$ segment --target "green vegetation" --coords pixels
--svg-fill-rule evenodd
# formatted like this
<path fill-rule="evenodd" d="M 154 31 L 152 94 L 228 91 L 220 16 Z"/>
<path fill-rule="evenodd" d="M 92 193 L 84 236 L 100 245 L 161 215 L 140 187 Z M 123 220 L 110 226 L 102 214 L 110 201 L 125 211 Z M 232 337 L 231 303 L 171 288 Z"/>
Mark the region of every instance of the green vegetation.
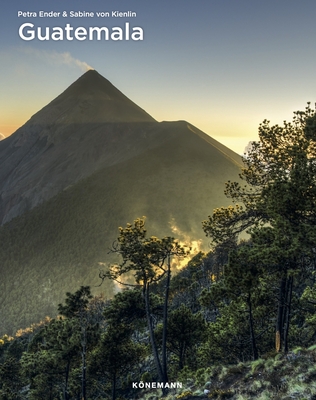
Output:
<path fill-rule="evenodd" d="M 245 229 L 251 236 L 249 246 L 239 246 L 228 264 L 228 270 L 238 268 L 234 273 L 240 277 L 242 269 L 246 269 L 246 282 L 243 277 L 236 284 L 247 287 L 246 291 L 254 358 L 258 357 L 253 329 L 252 303 L 251 296 L 254 291 L 251 287 L 257 287 L 269 276 L 270 282 L 279 285 L 276 293 L 277 301 L 275 343 L 276 350 L 288 351 L 294 288 L 308 283 L 303 278 L 312 279 L 311 270 L 314 266 L 314 252 L 316 236 L 316 187 L 315 183 L 316 169 L 316 115 L 308 103 L 305 112 L 295 112 L 292 124 L 285 122 L 283 128 L 277 125 L 271 127 L 266 119 L 259 127 L 260 142 L 254 144 L 247 158 L 241 176 L 247 185 L 229 181 L 226 185 L 226 194 L 239 204 L 234 207 L 217 209 L 209 219 L 203 223 L 204 231 L 218 244 L 234 238 Z"/>
<path fill-rule="evenodd" d="M 205 233 L 212 238 L 214 246 L 208 254 L 198 253 L 175 275 L 172 266 L 172 257 L 185 257 L 186 251 L 176 238 L 147 236 L 144 219 L 139 218 L 124 228 L 119 228 L 119 235 L 111 250 L 121 258 L 100 275 L 104 281 L 118 281 L 124 277 L 126 286 L 110 300 L 92 295 L 89 286 L 82 286 L 73 293 L 67 291 L 65 302 L 58 306 L 59 316 L 31 326 L 12 337 L 5 335 L 0 340 L 0 399 L 84 399 L 158 399 L 207 399 L 316 399 L 316 393 L 316 321 L 315 250 L 316 236 L 316 114 L 308 106 L 304 112 L 296 113 L 292 123 L 271 127 L 266 120 L 259 128 L 261 142 L 255 145 L 246 159 L 241 176 L 247 186 L 232 182 L 227 183 L 226 193 L 241 204 L 216 210 L 203 225 Z M 250 239 L 237 242 L 238 235 L 246 228 Z M 169 382 L 182 382 L 182 388 L 169 387 Z M 158 382 L 166 385 L 160 389 L 146 386 Z"/>
<path fill-rule="evenodd" d="M 112 243 L 117 235 L 117 228 L 145 214 L 156 236 L 174 236 L 172 223 L 187 236 L 196 239 L 203 237 L 200 221 L 206 216 L 210 208 L 229 203 L 222 192 L 223 185 L 230 176 L 238 176 L 240 169 L 237 155 L 220 145 L 210 138 L 206 140 L 198 130 L 184 122 L 155 124 L 154 131 L 147 133 L 151 139 L 138 145 L 147 147 L 142 154 L 129 156 L 114 165 L 99 170 L 89 177 L 78 182 L 32 210 L 14 219 L 0 228 L 1 279 L 0 284 L 0 312 L 2 316 L 0 334 L 14 334 L 18 328 L 25 328 L 48 315 L 55 316 L 57 307 L 67 291 L 75 292 L 78 287 L 89 285 L 94 295 L 102 292 L 108 299 L 113 296 L 113 285 L 110 280 L 97 290 L 100 262 L 113 263 L 117 258 L 108 253 Z M 117 137 L 117 146 L 124 146 L 123 126 Z M 134 135 L 127 144 L 133 148 L 138 144 Z M 137 129 L 143 134 L 144 126 Z M 157 146 L 153 149 L 151 141 Z"/>
<path fill-rule="evenodd" d="M 128 224 L 126 228 L 119 228 L 120 232 L 117 242 L 113 246 L 113 251 L 121 255 L 123 260 L 120 264 L 111 266 L 108 272 L 104 274 L 103 279 L 107 277 L 116 281 L 123 275 L 133 272 L 136 283 L 141 286 L 144 302 L 147 322 L 152 350 L 160 382 L 168 383 L 167 360 L 167 335 L 168 313 L 168 307 L 171 273 L 171 262 L 173 257 L 182 258 L 190 253 L 172 237 L 166 237 L 162 239 L 153 236 L 146 238 L 145 221 L 142 219 L 136 219 L 134 225 Z M 152 322 L 150 298 L 151 286 L 164 278 L 165 284 L 162 328 L 162 354 L 160 359 L 158 354 L 157 347 L 154 335 L 154 327 Z"/>

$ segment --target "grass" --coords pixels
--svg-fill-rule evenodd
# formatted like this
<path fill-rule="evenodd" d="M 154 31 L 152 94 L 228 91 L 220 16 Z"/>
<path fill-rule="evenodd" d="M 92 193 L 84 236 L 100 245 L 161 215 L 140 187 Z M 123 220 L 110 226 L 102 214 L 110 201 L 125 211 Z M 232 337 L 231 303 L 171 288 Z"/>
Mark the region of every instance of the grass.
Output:
<path fill-rule="evenodd" d="M 289 357 L 293 352 L 289 353 L 288 356 L 281 354 L 277 354 L 269 358 L 257 360 L 253 362 L 246 362 L 235 365 L 212 366 L 195 372 L 186 371 L 188 381 L 192 382 L 191 388 L 185 388 L 169 394 L 164 400 L 172 400 L 183 399 L 188 400 L 200 398 L 204 400 L 208 398 L 216 400 L 228 399 L 235 400 L 290 400 L 294 399 L 301 400 L 316 400 L 316 365 L 310 362 L 316 357 L 316 346 L 314 345 L 307 349 L 301 348 L 299 357 Z M 158 399 L 162 399 L 161 394 L 157 391 L 156 395 Z M 211 392 L 204 394 L 205 387 Z"/>

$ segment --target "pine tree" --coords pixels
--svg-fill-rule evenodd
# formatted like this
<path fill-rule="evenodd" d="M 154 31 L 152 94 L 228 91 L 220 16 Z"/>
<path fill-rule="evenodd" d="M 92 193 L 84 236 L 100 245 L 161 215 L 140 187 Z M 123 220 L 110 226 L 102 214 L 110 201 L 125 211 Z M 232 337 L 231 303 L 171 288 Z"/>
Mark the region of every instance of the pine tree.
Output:
<path fill-rule="evenodd" d="M 288 337 L 290 325 L 293 288 L 295 281 L 306 267 L 306 261 L 312 253 L 316 237 L 316 115 L 308 103 L 305 111 L 294 113 L 293 123 L 284 122 L 283 126 L 270 126 L 269 121 L 265 120 L 259 127 L 259 142 L 253 144 L 248 156 L 244 158 L 245 167 L 239 177 L 247 183 L 243 186 L 238 182 L 227 182 L 225 194 L 232 199 L 237 205 L 214 210 L 214 214 L 202 223 L 205 233 L 213 239 L 215 243 L 221 243 L 235 238 L 246 229 L 251 236 L 253 251 L 262 268 L 266 269 L 266 274 L 272 274 L 278 282 L 278 298 L 276 320 L 276 350 L 288 351 Z"/>
<path fill-rule="evenodd" d="M 117 265 L 111 266 L 108 272 L 100 275 L 103 279 L 107 277 L 114 280 L 118 281 L 121 276 L 128 273 L 133 272 L 136 283 L 141 289 L 145 305 L 145 309 L 150 341 L 159 379 L 163 383 L 168 382 L 167 365 L 167 347 L 166 349 L 167 337 L 168 303 L 171 274 L 171 261 L 172 257 L 184 257 L 189 253 L 173 237 L 167 237 L 160 239 L 153 236 L 146 238 L 145 219 L 136 219 L 133 224 L 127 224 L 126 228 L 119 228 L 120 234 L 117 241 L 113 247 L 113 251 L 118 253 L 123 257 L 123 262 Z M 163 328 L 162 351 L 161 359 L 159 356 L 154 333 L 150 300 L 151 285 L 154 284 L 165 278 L 164 308 L 163 315 Z"/>

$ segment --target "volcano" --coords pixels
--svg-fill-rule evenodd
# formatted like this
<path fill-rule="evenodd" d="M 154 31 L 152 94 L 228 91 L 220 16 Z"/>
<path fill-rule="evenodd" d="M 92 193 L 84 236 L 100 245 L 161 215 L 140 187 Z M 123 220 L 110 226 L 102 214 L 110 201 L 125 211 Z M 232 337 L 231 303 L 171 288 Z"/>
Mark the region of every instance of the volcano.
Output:
<path fill-rule="evenodd" d="M 217 207 L 229 205 L 229 201 L 224 195 L 224 182 L 238 179 L 242 161 L 238 155 L 186 121 L 159 122 L 130 100 L 97 72 L 92 70 L 86 73 L 9 137 L 0 142 L 0 251 L 1 255 L 0 310 L 2 316 L 1 333 L 11 333 L 57 311 L 57 304 L 63 301 L 65 293 L 77 290 L 80 285 L 97 286 L 99 262 L 110 262 L 109 247 L 118 234 L 117 228 L 139 217 L 146 216 L 149 233 L 158 236 L 170 235 L 196 241 L 201 240 L 207 245 L 200 223 Z M 111 296 L 113 288 L 110 284 L 101 288 L 107 296 Z"/>
<path fill-rule="evenodd" d="M 91 70 L 87 72 L 58 97 L 37 113 L 23 126 L 5 141 L 1 142 L 0 151 L 0 194 L 0 223 L 4 223 L 50 198 L 69 185 L 90 174 L 99 168 L 110 165 L 137 154 L 141 149 L 142 145 L 138 143 L 141 137 L 142 126 L 156 121 L 126 97 L 109 82 L 95 71 Z M 121 140 L 131 143 L 127 146 L 121 146 Z"/>

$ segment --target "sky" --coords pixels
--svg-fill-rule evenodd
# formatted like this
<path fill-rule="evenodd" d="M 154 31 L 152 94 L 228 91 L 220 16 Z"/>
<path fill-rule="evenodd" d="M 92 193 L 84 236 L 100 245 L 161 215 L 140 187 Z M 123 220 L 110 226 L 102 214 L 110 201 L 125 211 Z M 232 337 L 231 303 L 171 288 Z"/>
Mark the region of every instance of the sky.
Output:
<path fill-rule="evenodd" d="M 285 120 L 292 120 L 293 111 L 305 109 L 306 102 L 316 102 L 316 80 L 313 76 L 316 63 L 316 4 L 315 0 L 200 0 L 110 0 L 106 1 L 86 0 L 40 0 L 15 0 L 1 5 L 0 28 L 0 138 L 11 134 L 34 114 L 57 96 L 84 73 L 89 66 L 95 69 L 134 102 L 159 121 L 186 120 L 241 155 L 249 141 L 258 139 L 258 126 L 266 118 L 273 124 L 280 124 Z M 26 41 L 19 36 L 19 27 L 25 23 L 32 23 L 35 27 L 64 27 L 68 22 L 72 27 L 115 26 L 124 28 L 127 21 L 132 27 L 141 27 L 145 35 L 142 41 L 85 40 L 41 41 L 37 39 Z M 136 17 L 124 18 L 69 18 L 70 11 L 106 12 L 119 11 L 136 11 Z M 68 17 L 47 18 L 18 16 L 19 11 L 26 12 L 53 11 L 62 13 L 66 10 Z"/>

